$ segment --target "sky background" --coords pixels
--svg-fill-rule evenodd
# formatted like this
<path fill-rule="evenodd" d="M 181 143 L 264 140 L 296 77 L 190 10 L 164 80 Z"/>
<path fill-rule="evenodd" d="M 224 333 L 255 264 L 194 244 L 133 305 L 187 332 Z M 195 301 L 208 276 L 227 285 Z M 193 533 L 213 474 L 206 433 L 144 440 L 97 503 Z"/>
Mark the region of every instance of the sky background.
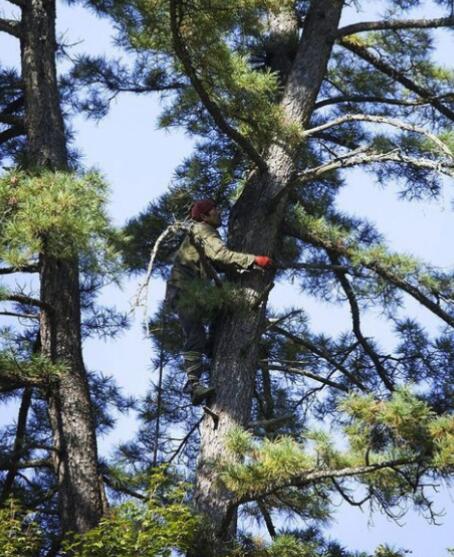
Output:
<path fill-rule="evenodd" d="M 81 153 L 84 166 L 99 168 L 111 186 L 110 216 L 118 227 L 140 212 L 169 186 L 175 169 L 192 150 L 193 140 L 181 130 L 166 131 L 157 129 L 157 119 L 160 112 L 159 98 L 155 95 L 143 96 L 124 94 L 114 99 L 109 115 L 97 124 L 79 115 L 71 121 L 76 135 L 75 145 Z M 366 217 L 378 227 L 393 250 L 411 254 L 444 268 L 453 268 L 452 241 L 454 237 L 454 221 L 452 213 L 453 184 L 449 182 L 438 200 L 430 203 L 406 202 L 398 199 L 396 186 L 392 183 L 385 188 L 376 185 L 370 176 L 359 170 L 349 171 L 347 183 L 338 196 L 338 207 L 351 215 Z M 437 509 L 450 511 L 439 526 L 431 526 L 418 514 L 409 511 L 399 527 L 383 516 L 340 505 L 328 534 L 352 549 L 370 551 L 383 542 L 410 549 L 412 557 L 441 557 L 447 555 L 446 547 L 454 547 L 452 528 L 454 494 L 441 485 L 440 494 L 436 496 Z M 151 365 L 152 351 L 141 330 L 139 313 L 127 332 L 114 341 L 89 340 L 83 349 L 87 368 L 99 370 L 108 375 L 113 375 L 126 394 L 142 396 L 156 376 Z M 66 44 L 74 44 L 70 51 L 73 56 L 82 52 L 117 57 L 123 54 L 113 45 L 114 31 L 108 20 L 101 20 L 79 5 L 69 7 L 61 2 L 58 6 L 58 32 Z M 298 288 L 289 284 L 275 286 L 270 298 L 271 305 L 279 309 L 294 306 L 303 307 L 308 314 L 313 331 L 335 334 L 350 328 L 350 315 L 347 306 L 323 303 L 299 292 Z M 125 281 L 121 289 L 111 286 L 104 290 L 100 302 L 127 310 L 140 282 L 140 276 Z M 99 440 L 101 454 L 109 455 L 114 444 L 132 437 L 136 428 L 134 414 L 120 417 L 115 431 Z M 385 346 L 393 343 L 391 325 L 379 315 L 370 312 L 363 317 L 364 334 L 377 336 Z M 18 42 L 0 32 L 0 59 L 3 65 L 17 65 L 19 54 Z M 452 68 L 452 33 L 437 31 L 437 60 Z M 440 322 L 415 302 L 407 301 L 406 310 L 422 322 L 430 332 L 436 334 L 440 329 Z M 379 2 L 362 2 L 368 9 L 358 14 L 351 8 L 345 11 L 342 24 L 369 19 L 376 19 Z M 149 294 L 151 310 L 162 299 L 164 288 L 162 281 L 154 280 Z M 5 0 L 0 0 L 0 17 L 13 17 L 18 12 Z M 14 405 L 0 407 L 4 421 L 15 415 Z M 445 14 L 432 5 L 422 15 L 433 17 Z M 66 64 L 63 59 L 60 67 L 63 72 Z"/>

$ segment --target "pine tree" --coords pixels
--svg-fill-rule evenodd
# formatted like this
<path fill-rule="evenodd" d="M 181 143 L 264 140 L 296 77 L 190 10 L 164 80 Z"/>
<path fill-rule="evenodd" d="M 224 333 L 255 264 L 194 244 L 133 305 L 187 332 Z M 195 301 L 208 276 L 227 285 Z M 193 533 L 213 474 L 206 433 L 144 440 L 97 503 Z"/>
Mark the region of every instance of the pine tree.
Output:
<path fill-rule="evenodd" d="M 181 126 L 201 139 L 193 156 L 179 170 L 172 190 L 128 225 L 131 238 L 127 258 L 133 269 L 143 268 L 154 241 L 173 216 L 184 217 L 189 198 L 209 195 L 230 212 L 227 241 L 234 250 L 271 255 L 278 262 L 276 270 L 229 277 L 249 307 L 225 304 L 217 320 L 211 375 L 217 394 L 212 409 L 220 418 L 216 425 L 208 414 L 200 420 L 200 447 L 197 440 L 197 416 L 189 415 L 175 385 L 181 385 L 173 323 L 167 322 L 168 334 L 160 334 L 160 317 L 153 324 L 164 350 L 169 373 L 151 399 L 139 445 L 124 447 L 126 458 L 135 458 L 143 447 L 158 447 L 164 460 L 169 447 L 163 422 L 173 426 L 185 420 L 186 463 L 198 453 L 194 493 L 195 507 L 205 516 L 206 530 L 192 556 L 228 554 L 239 510 L 260 516 L 273 534 L 271 512 L 286 511 L 319 520 L 328 512 L 330 493 L 338 493 L 353 505 L 358 502 L 350 486 L 357 485 L 363 501 L 380 506 L 391 515 L 401 501 L 410 500 L 430 513 L 431 505 L 423 486 L 426 475 L 439 477 L 451 473 L 452 427 L 452 275 L 406 255 L 394 254 L 369 222 L 340 213 L 335 206 L 336 194 L 346 178 L 345 169 L 364 165 L 383 185 L 392 179 L 400 185 L 402 198 L 435 198 L 440 192 L 443 175 L 453 176 L 453 156 L 450 129 L 453 115 L 451 71 L 439 67 L 431 57 L 434 29 L 453 25 L 452 15 L 431 19 L 412 18 L 411 10 L 422 3 L 392 1 L 382 20 L 339 26 L 345 2 L 172 2 L 166 3 L 103 2 L 95 5 L 115 19 L 123 39 L 138 56 L 147 57 L 174 88 L 161 118 L 162 126 Z M 350 329 L 337 339 L 313 334 L 301 309 L 275 316 L 265 306 L 272 282 L 292 276 L 310 294 L 326 300 L 347 302 L 351 313 Z M 370 304 L 380 308 L 394 325 L 396 343 L 392 354 L 362 331 L 361 317 Z M 401 305 L 407 295 L 438 317 L 446 328 L 439 338 L 431 338 L 412 317 L 394 319 L 395 309 Z M 336 449 L 336 440 L 314 430 L 312 421 L 326 417 L 345 429 L 350 449 L 342 453 Z M 102 98 L 107 83 L 96 78 L 96 60 L 86 61 L 93 93 Z M 157 271 L 165 271 L 173 245 L 164 246 Z M 150 434 L 150 421 L 160 419 L 160 440 Z M 245 429 L 265 440 L 256 444 Z M 418 395 L 402 388 L 414 383 Z M 409 17 L 397 15 L 404 7 Z"/>
<path fill-rule="evenodd" d="M 11 496 L 20 496 L 28 508 L 40 511 L 49 536 L 46 541 L 53 544 L 51 535 L 55 533 L 53 552 L 58 548 L 58 535 L 67 531 L 83 532 L 97 524 L 103 512 L 103 487 L 100 483 L 95 431 L 95 418 L 89 393 L 88 379 L 81 353 L 81 287 L 79 277 L 80 267 L 88 269 L 93 261 L 93 242 L 106 246 L 109 226 L 103 210 L 105 199 L 105 184 L 95 175 L 77 176 L 71 167 L 56 71 L 55 1 L 11 2 L 18 7 L 18 21 L 0 20 L 0 29 L 20 40 L 21 56 L 20 73 L 3 70 L 1 122 L 7 125 L 1 136 L 2 155 L 10 165 L 16 164 L 18 169 L 3 174 L 0 181 L 2 230 L 0 242 L 1 274 L 34 273 L 38 278 L 39 295 L 34 296 L 6 287 L 2 289 L 1 300 L 19 306 L 13 311 L 2 312 L 9 316 L 22 318 L 31 325 L 23 330 L 5 330 L 2 353 L 1 387 L 3 396 L 22 396 L 16 430 L 8 430 L 2 452 L 4 475 L 0 499 L 4 502 Z"/>

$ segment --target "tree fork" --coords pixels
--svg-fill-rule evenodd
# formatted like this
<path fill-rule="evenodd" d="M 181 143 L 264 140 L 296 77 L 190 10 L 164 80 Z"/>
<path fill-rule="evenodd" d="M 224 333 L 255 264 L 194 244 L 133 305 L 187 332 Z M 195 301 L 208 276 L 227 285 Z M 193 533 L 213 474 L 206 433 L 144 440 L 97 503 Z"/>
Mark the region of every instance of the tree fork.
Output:
<path fill-rule="evenodd" d="M 80 302 L 78 260 L 60 260 L 54 257 L 44 248 L 39 261 L 42 310 L 40 316 L 40 325 L 42 352 L 53 361 L 66 363 L 67 368 L 57 385 L 49 390 L 49 416 L 56 450 L 52 458 L 59 488 L 58 492 L 62 531 L 83 532 L 96 525 L 102 514 L 102 501 L 98 479 L 95 429 L 86 375 L 82 358 L 80 331 Z M 55 0 L 30 0 L 21 5 L 22 16 L 21 57 L 25 107 L 25 126 L 27 134 L 27 165 L 33 171 L 45 168 L 68 170 L 68 158 L 64 125 L 60 104 L 55 62 L 56 45 L 55 32 Z"/>
<path fill-rule="evenodd" d="M 211 538 L 203 540 L 203 552 L 199 546 L 193 555 L 210 557 L 223 555 L 228 549 L 228 543 L 234 532 L 236 511 L 231 504 L 233 497 L 217 481 L 213 464 L 225 454 L 226 436 L 231 428 L 238 425 L 246 427 L 249 421 L 258 353 L 258 343 L 263 326 L 266 303 L 266 298 L 259 307 L 252 308 L 246 313 L 225 313 L 217 332 L 215 354 L 213 361 L 212 378 L 217 394 L 212 408 L 219 416 L 218 428 L 214 430 L 210 420 L 204 419 L 201 428 L 201 447 L 198 465 L 195 497 L 198 509 L 205 514 L 211 533 Z M 280 196 L 279 201 L 270 213 L 269 207 L 270 201 L 285 188 L 291 179 L 295 169 L 294 154 L 278 145 L 272 145 L 267 155 L 268 171 L 253 174 L 232 212 L 229 233 L 229 243 L 234 249 L 250 253 L 272 254 L 275 250 L 279 229 L 283 216 L 287 195 Z M 311 116 L 319 89 L 323 80 L 337 30 L 343 4 L 342 0 L 313 0 L 306 17 L 303 32 L 285 88 L 281 103 L 289 122 L 297 122 L 306 127 Z M 272 278 L 272 272 L 250 272 L 240 279 L 244 292 L 253 300 L 259 299 Z"/>

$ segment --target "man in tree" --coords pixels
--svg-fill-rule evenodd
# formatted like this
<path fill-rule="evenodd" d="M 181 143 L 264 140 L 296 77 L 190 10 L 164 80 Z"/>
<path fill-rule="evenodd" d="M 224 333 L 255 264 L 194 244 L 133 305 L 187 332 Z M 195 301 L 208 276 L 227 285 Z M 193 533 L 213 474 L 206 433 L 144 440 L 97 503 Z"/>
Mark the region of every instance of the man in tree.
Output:
<path fill-rule="evenodd" d="M 273 261 L 267 256 L 257 256 L 229 250 L 223 243 L 217 230 L 221 223 L 220 213 L 213 200 L 203 199 L 194 203 L 191 209 L 191 218 L 195 221 L 185 239 L 176 253 L 174 265 L 167 286 L 166 301 L 177 313 L 184 332 L 185 340 L 183 350 L 184 366 L 189 379 L 184 390 L 190 394 L 193 405 L 200 404 L 214 393 L 214 388 L 208 388 L 199 382 L 203 369 L 203 354 L 209 352 L 207 345 L 207 337 L 204 324 L 206 317 L 203 307 L 195 306 L 190 301 L 190 290 L 198 280 L 206 281 L 216 277 L 216 270 L 235 269 L 250 269 L 255 265 L 261 268 L 269 267 Z"/>

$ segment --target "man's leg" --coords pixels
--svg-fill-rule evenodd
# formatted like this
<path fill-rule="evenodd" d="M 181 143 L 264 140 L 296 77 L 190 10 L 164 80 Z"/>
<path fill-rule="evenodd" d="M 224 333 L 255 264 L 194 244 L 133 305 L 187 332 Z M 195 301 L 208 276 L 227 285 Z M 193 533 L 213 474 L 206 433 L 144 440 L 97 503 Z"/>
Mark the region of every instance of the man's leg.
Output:
<path fill-rule="evenodd" d="M 184 361 L 184 365 L 188 378 L 186 389 L 191 396 L 192 403 L 197 405 L 214 393 L 214 389 L 205 387 L 199 382 L 203 371 L 203 353 L 205 352 L 207 339 L 205 329 L 201 317 L 194 312 L 185 310 L 184 308 L 178 308 L 177 312 L 185 335 L 185 342 L 182 354 Z"/>

